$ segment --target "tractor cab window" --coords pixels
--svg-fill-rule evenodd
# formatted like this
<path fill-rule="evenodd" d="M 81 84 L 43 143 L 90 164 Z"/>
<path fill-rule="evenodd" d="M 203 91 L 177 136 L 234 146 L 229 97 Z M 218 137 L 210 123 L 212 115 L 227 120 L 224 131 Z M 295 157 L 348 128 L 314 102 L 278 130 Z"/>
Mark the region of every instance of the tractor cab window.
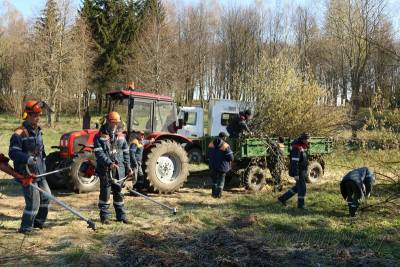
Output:
<path fill-rule="evenodd" d="M 157 102 L 155 106 L 154 125 L 155 123 L 154 127 L 155 131 L 169 132 L 174 133 L 176 132 L 176 129 L 175 125 L 177 120 L 177 116 L 176 107 L 174 103 L 164 102 Z"/>
<path fill-rule="evenodd" d="M 152 111 L 151 113 L 152 106 L 151 102 L 144 102 L 136 100 L 135 100 L 132 111 L 132 124 L 131 128 L 135 131 L 139 131 L 140 130 L 148 133 L 152 131 L 152 124 L 151 117 Z"/>

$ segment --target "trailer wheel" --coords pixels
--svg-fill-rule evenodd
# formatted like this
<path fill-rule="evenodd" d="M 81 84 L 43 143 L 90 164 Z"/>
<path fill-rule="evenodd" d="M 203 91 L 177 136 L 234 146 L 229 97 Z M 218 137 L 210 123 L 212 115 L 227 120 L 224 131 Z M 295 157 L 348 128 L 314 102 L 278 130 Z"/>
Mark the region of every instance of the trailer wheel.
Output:
<path fill-rule="evenodd" d="M 322 167 L 320 163 L 317 161 L 313 161 L 309 164 L 308 169 L 308 173 L 307 180 L 305 180 L 309 183 L 315 183 L 320 180 L 320 179 L 323 175 L 324 172 Z"/>
<path fill-rule="evenodd" d="M 69 182 L 70 178 L 69 174 L 66 170 L 65 172 L 52 174 L 47 176 L 46 179 L 51 189 L 60 189 L 68 187 L 70 184 Z M 46 163 L 46 172 L 48 172 L 52 171 L 66 167 L 65 163 L 59 156 L 59 152 L 52 152 L 46 156 L 45 165 Z"/>
<path fill-rule="evenodd" d="M 98 189 L 99 181 L 99 177 L 95 174 L 96 162 L 95 155 L 92 153 L 80 153 L 77 158 L 74 159 L 74 161 L 72 165 L 71 172 L 72 181 L 74 189 L 77 193 L 82 193 L 87 192 L 94 191 Z"/>
<path fill-rule="evenodd" d="M 160 193 L 170 193 L 179 189 L 187 179 L 189 174 L 188 165 L 189 165 L 186 151 L 177 143 L 172 141 L 161 141 L 152 147 L 147 155 L 147 159 L 145 163 L 146 167 L 145 171 L 151 188 Z"/>
<path fill-rule="evenodd" d="M 202 161 L 202 157 L 203 157 L 201 149 L 196 147 L 192 147 L 194 148 L 189 149 L 188 153 L 189 163 L 192 164 L 200 164 Z"/>
<path fill-rule="evenodd" d="M 247 190 L 254 191 L 254 192 L 262 190 L 266 183 L 266 180 L 264 171 L 261 167 L 257 166 L 252 166 L 247 169 L 245 173 L 244 180 L 245 187 Z"/>

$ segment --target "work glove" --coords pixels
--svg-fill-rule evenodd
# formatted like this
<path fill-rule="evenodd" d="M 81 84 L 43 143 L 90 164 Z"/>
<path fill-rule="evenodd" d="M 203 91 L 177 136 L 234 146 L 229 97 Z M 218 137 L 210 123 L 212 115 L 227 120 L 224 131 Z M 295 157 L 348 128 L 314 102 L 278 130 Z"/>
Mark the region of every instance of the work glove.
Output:
<path fill-rule="evenodd" d="M 299 176 L 294 176 L 295 181 L 298 182 L 299 180 Z"/>
<path fill-rule="evenodd" d="M 24 187 L 27 187 L 33 183 L 31 182 L 33 182 L 38 178 L 34 175 L 26 175 L 22 178 L 24 179 L 21 179 L 21 182 Z"/>
<path fill-rule="evenodd" d="M 27 164 L 30 166 L 32 166 L 36 164 L 36 157 L 30 156 L 28 159 Z"/>
<path fill-rule="evenodd" d="M 129 167 L 127 170 L 127 175 L 128 177 L 133 176 L 134 173 L 132 169 Z"/>

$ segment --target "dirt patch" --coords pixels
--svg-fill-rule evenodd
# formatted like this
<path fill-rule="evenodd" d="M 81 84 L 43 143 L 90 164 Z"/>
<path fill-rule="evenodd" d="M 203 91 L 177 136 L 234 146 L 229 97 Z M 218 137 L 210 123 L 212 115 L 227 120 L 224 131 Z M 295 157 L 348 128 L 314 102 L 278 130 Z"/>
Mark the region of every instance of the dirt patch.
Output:
<path fill-rule="evenodd" d="M 139 232 L 133 234 L 129 236 L 120 235 L 109 238 L 104 252 L 114 258 L 114 264 L 117 263 L 122 266 L 274 266 L 287 264 L 300 266 L 311 265 L 311 261 L 308 259 L 312 251 L 297 250 L 293 251 L 276 250 L 268 247 L 264 240 L 248 240 L 235 232 L 235 230 L 224 227 L 217 227 L 212 230 L 195 235 L 188 235 L 188 233 L 168 233 L 150 234 Z M 108 263 L 104 262 L 100 265 L 105 265 Z"/>

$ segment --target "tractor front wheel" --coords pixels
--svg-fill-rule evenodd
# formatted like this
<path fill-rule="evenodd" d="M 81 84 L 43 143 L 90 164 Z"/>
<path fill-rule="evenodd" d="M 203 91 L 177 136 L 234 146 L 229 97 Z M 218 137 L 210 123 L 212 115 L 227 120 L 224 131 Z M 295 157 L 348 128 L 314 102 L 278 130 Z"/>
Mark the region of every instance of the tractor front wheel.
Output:
<path fill-rule="evenodd" d="M 95 173 L 96 163 L 95 155 L 92 153 L 80 153 L 77 158 L 74 159 L 71 170 L 72 181 L 74 189 L 77 193 L 81 193 L 93 191 L 98 190 L 99 178 Z"/>

